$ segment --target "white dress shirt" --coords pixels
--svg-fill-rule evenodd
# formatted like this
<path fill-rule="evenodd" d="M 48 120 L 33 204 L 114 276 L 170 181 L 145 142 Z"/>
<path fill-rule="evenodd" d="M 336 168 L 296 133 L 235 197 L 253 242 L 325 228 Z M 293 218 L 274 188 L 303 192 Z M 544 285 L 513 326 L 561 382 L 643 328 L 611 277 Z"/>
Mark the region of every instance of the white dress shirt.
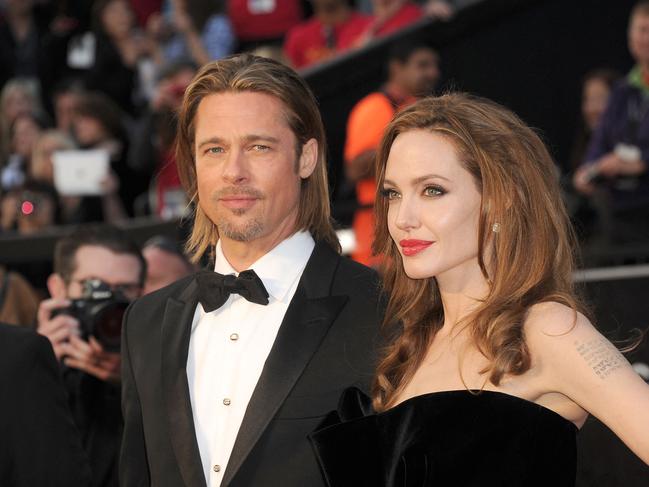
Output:
<path fill-rule="evenodd" d="M 295 293 L 300 278 L 315 245 L 314 241 L 308 232 L 298 232 L 278 245 L 251 266 L 262 281 L 269 294 L 269 305 L 253 304 L 237 294 L 232 294 L 223 306 L 207 314 L 199 302 L 195 312 L 190 339 L 187 372 L 195 429 L 203 468 L 208 487 L 216 487 L 220 485 L 248 404 L 256 386 L 289 304 Z M 224 274 L 237 274 L 225 258 L 219 241 L 216 246 L 215 271 Z"/>

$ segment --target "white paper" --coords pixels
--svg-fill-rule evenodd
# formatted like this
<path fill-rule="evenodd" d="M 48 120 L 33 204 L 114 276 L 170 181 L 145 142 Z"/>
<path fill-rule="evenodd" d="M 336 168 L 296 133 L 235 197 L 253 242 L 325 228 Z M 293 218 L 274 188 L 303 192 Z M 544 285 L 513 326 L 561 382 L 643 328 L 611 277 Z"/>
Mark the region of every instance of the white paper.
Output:
<path fill-rule="evenodd" d="M 54 172 L 54 183 L 59 194 L 68 196 L 103 195 L 101 183 L 109 173 L 109 155 L 106 150 L 100 149 L 98 150 L 75 150 L 54 152 L 52 157 Z"/>

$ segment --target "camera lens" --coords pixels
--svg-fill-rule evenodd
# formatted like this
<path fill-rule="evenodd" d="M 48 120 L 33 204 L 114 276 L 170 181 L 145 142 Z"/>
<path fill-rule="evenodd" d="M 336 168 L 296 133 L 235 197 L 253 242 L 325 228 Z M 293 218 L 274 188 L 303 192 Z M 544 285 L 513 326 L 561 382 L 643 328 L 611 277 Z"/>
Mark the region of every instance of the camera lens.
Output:
<path fill-rule="evenodd" d="M 106 350 L 113 351 L 118 351 L 120 348 L 120 344 L 122 321 L 123 316 L 128 303 L 120 302 L 112 302 L 101 310 L 96 316 L 93 334 Z"/>

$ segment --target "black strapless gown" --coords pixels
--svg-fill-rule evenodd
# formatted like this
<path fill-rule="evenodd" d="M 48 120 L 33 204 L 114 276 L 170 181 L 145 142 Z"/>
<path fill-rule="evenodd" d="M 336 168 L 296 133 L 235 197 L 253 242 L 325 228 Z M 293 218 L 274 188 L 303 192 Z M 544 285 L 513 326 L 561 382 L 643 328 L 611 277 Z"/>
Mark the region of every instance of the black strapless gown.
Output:
<path fill-rule="evenodd" d="M 553 411 L 528 401 L 504 393 L 485 391 L 475 394 L 465 390 L 437 392 L 414 397 L 383 413 L 373 413 L 369 398 L 355 387 L 344 391 L 338 410 L 330 414 L 320 428 L 311 434 L 310 438 L 327 484 L 331 487 L 420 487 L 427 486 L 480 487 L 574 487 L 576 466 L 576 426 Z"/>

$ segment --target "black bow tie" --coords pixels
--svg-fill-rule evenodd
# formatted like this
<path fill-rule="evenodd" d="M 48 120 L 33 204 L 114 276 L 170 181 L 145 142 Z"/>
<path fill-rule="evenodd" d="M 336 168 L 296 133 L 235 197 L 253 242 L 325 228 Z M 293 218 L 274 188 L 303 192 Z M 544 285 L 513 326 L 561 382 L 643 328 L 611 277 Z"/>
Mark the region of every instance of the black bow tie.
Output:
<path fill-rule="evenodd" d="M 199 286 L 198 296 L 201 304 L 207 313 L 219 308 L 226 302 L 230 294 L 235 293 L 240 295 L 250 302 L 262 305 L 267 305 L 269 296 L 261 280 L 253 270 L 247 270 L 240 273 L 238 277 L 231 275 L 224 275 L 210 271 L 202 271 L 195 276 Z"/>

